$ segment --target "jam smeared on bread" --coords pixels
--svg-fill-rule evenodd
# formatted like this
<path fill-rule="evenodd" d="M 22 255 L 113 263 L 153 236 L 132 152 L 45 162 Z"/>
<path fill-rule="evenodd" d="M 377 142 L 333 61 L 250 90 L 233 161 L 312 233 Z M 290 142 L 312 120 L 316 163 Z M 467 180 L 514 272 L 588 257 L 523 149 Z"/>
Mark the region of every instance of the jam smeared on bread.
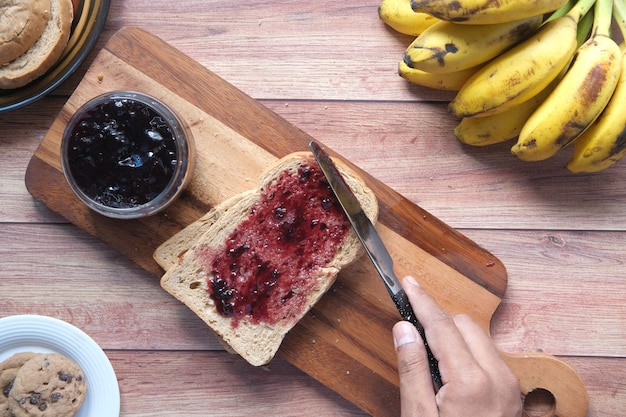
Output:
<path fill-rule="evenodd" d="M 257 187 L 233 196 L 214 207 L 205 215 L 160 245 L 153 257 L 166 271 L 161 280 L 161 286 L 200 317 L 229 351 L 237 353 L 254 366 L 267 365 L 277 352 L 285 336 L 321 298 L 332 286 L 340 270 L 354 261 L 363 253 L 362 246 L 343 213 L 310 152 L 295 152 L 277 160 L 261 174 Z M 357 174 L 338 159 L 336 164 L 372 222 L 378 218 L 378 204 L 374 194 Z"/>
<path fill-rule="evenodd" d="M 203 250 L 200 257 L 205 269 L 210 272 L 208 290 L 220 314 L 232 318 L 232 325 L 236 326 L 242 318 L 246 317 L 254 323 L 267 322 L 272 324 L 282 319 L 299 315 L 307 301 L 305 295 L 317 284 L 319 269 L 332 259 L 350 227 L 346 217 L 323 174 L 313 160 L 293 172 L 284 171 L 269 187 L 261 190 L 261 197 L 250 210 L 249 217 L 234 230 L 221 248 Z"/>

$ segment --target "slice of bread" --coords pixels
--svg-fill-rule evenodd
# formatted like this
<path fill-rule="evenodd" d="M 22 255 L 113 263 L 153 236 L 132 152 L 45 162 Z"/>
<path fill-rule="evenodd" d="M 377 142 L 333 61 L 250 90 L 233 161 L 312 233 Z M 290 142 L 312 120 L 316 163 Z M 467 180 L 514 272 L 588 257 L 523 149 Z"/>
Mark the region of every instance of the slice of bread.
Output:
<path fill-rule="evenodd" d="M 361 246 L 310 152 L 297 152 L 280 159 L 261 176 L 258 189 L 243 193 L 220 205 L 187 229 L 174 236 L 155 252 L 155 259 L 167 269 L 161 280 L 161 286 L 197 314 L 229 346 L 251 364 L 257 366 L 266 364 L 273 358 L 286 335 L 333 284 L 339 271 L 362 254 Z M 375 195 L 352 170 L 336 160 L 337 165 L 370 219 L 376 221 L 378 214 L 378 204 Z M 174 257 L 179 259 L 172 265 Z"/>
<path fill-rule="evenodd" d="M 199 219 L 189 225 L 162 244 L 155 250 L 153 257 L 158 264 L 166 271 L 177 264 L 184 254 L 197 239 L 201 236 L 224 214 L 240 200 L 246 198 L 247 195 L 256 191 L 250 190 L 234 196 L 224 201 L 213 208 Z"/>
<path fill-rule="evenodd" d="M 17 58 L 28 50 L 42 34 L 50 16 L 50 0 L 0 0 L 0 65 L 5 64 Z"/>
<path fill-rule="evenodd" d="M 42 34 L 28 50 L 19 57 L 0 67 L 0 89 L 12 89 L 24 86 L 47 72 L 60 58 L 69 39 L 73 17 L 73 6 L 71 0 L 51 0 L 50 15 Z"/>

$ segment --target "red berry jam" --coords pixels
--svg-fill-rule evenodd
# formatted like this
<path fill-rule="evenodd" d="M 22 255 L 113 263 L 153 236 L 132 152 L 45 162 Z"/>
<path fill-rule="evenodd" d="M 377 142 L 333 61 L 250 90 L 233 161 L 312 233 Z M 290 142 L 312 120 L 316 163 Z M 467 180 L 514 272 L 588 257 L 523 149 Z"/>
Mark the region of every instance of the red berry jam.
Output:
<path fill-rule="evenodd" d="M 64 171 L 76 193 L 92 207 L 104 207 L 103 214 L 107 214 L 107 209 L 127 210 L 150 204 L 158 199 L 168 198 L 179 190 L 171 188 L 180 186 L 189 162 L 188 134 L 180 123 L 167 108 L 155 100 L 138 93 L 115 93 L 96 98 L 79 109 L 67 126 L 63 139 Z"/>
<path fill-rule="evenodd" d="M 333 257 L 350 228 L 349 222 L 320 169 L 314 161 L 310 160 L 295 173 L 284 171 L 280 177 L 262 192 L 261 199 L 249 210 L 249 217 L 232 232 L 224 246 L 218 249 L 205 249 L 199 258 L 209 276 L 208 291 L 220 315 L 231 318 L 234 327 L 244 318 L 254 323 L 265 322 L 270 324 L 299 317 L 305 305 L 306 296 L 317 284 L 316 277 L 321 267 L 327 264 Z"/>

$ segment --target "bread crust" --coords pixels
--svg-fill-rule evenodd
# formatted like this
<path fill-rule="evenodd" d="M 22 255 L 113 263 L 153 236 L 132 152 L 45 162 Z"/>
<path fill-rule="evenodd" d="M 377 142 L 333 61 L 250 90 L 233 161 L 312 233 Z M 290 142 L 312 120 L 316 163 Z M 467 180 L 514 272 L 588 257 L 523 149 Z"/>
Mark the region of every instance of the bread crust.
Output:
<path fill-rule="evenodd" d="M 167 270 L 161 280 L 161 286 L 169 293 L 182 302 L 201 318 L 216 334 L 222 340 L 252 365 L 258 366 L 266 364 L 274 357 L 285 335 L 315 304 L 332 285 L 341 269 L 355 260 L 362 252 L 360 243 L 352 229 L 348 231 L 331 261 L 319 269 L 314 287 L 305 295 L 304 308 L 293 316 L 273 324 L 242 319 L 233 328 L 231 319 L 219 314 L 208 292 L 208 275 L 198 260 L 199 253 L 207 248 L 219 248 L 237 226 L 248 218 L 250 209 L 261 197 L 261 190 L 271 184 L 285 171 L 296 172 L 303 163 L 316 164 L 310 152 L 297 152 L 280 159 L 262 175 L 257 189 L 248 191 L 232 198 L 214 209 L 187 229 L 174 236 L 155 251 L 155 260 Z M 372 191 L 363 183 L 362 179 L 340 161 L 336 160 L 339 169 L 361 203 L 368 217 L 375 222 L 378 215 L 378 203 Z M 173 265 L 174 256 L 178 258 L 177 263 Z"/>
<path fill-rule="evenodd" d="M 0 67 L 0 89 L 13 89 L 21 87 L 42 76 L 59 60 L 69 40 L 73 15 L 73 6 L 71 0 L 50 0 L 50 14 L 42 33 L 29 49 L 17 58 L 5 64 Z"/>
<path fill-rule="evenodd" d="M 50 0 L 0 0 L 0 65 L 5 64 L 19 57 L 29 49 L 42 34 L 50 15 Z"/>

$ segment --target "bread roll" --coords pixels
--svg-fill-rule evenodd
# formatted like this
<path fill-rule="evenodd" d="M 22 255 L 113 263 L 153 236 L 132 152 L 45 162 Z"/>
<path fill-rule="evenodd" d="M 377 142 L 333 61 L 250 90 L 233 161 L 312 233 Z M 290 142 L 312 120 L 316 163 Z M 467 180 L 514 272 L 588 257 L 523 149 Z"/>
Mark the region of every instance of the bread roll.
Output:
<path fill-rule="evenodd" d="M 0 65 L 3 65 L 19 57 L 29 49 L 42 34 L 50 16 L 50 0 L 0 0 Z"/>
<path fill-rule="evenodd" d="M 304 152 L 291 154 L 278 161 L 262 175 L 258 188 L 231 198 L 188 229 L 173 237 L 155 252 L 155 260 L 168 269 L 161 279 L 161 286 L 197 314 L 229 346 L 251 364 L 257 366 L 266 364 L 273 358 L 285 336 L 333 284 L 338 272 L 361 254 L 361 245 L 312 155 Z M 337 161 L 340 170 L 371 220 L 377 220 L 378 204 L 374 194 L 353 171 Z M 173 255 L 179 256 L 178 262 L 172 266 Z"/>
<path fill-rule="evenodd" d="M 50 15 L 42 34 L 28 50 L 16 59 L 10 62 L 0 66 L 0 89 L 12 89 L 24 86 L 44 74 L 59 60 L 69 39 L 73 17 L 73 8 L 71 0 L 51 0 Z"/>

